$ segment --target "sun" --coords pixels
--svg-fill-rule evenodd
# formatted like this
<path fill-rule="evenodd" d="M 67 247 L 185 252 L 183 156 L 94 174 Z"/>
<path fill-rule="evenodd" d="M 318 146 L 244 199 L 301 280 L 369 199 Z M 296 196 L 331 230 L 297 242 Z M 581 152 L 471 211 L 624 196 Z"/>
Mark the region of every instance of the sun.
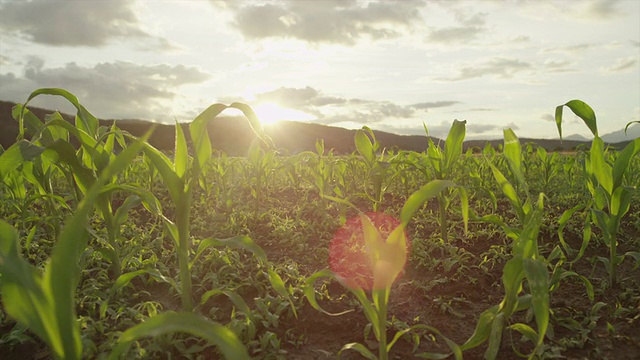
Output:
<path fill-rule="evenodd" d="M 274 103 L 268 102 L 256 105 L 253 109 L 257 116 L 263 126 L 267 126 L 276 124 L 280 121 L 284 120 L 297 121 L 306 121 L 315 119 L 316 118 L 302 111 L 286 108 Z"/>

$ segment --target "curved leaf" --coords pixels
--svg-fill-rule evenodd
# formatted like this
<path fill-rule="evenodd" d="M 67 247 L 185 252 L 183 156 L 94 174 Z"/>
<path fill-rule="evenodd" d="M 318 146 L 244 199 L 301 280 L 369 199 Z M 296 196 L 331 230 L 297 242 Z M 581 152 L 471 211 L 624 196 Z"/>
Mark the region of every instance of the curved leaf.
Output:
<path fill-rule="evenodd" d="M 118 345 L 113 349 L 109 356 L 109 359 L 118 359 L 121 354 L 128 348 L 129 343 L 145 337 L 154 337 L 169 333 L 182 332 L 188 333 L 206 340 L 211 343 L 216 345 L 226 359 L 230 359 L 249 360 L 250 358 L 245 348 L 233 332 L 222 325 L 218 323 L 210 321 L 191 312 L 168 312 L 153 317 L 125 331 L 118 341 Z"/>

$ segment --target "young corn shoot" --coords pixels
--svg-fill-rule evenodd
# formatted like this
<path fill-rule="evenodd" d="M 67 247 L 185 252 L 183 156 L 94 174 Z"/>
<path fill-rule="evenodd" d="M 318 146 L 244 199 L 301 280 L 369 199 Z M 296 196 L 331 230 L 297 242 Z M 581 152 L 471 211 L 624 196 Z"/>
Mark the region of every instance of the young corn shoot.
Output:
<path fill-rule="evenodd" d="M 141 149 L 148 134 L 122 151 L 103 171 L 93 184 L 86 189 L 85 196 L 65 225 L 52 252 L 51 257 L 42 274 L 22 257 L 19 248 L 20 241 L 18 233 L 6 222 L 0 220 L 0 273 L 2 277 L 1 291 L 3 304 L 7 314 L 28 328 L 50 347 L 55 359 L 80 359 L 82 355 L 82 347 L 79 324 L 77 320 L 75 309 L 74 293 L 80 279 L 81 263 L 81 256 L 88 242 L 88 235 L 85 230 L 89 216 L 104 186 L 128 165 Z M 5 158 L 8 151 L 3 154 L 3 160 L 25 161 L 15 156 Z M 46 151 L 33 144 L 30 151 Z"/>
<path fill-rule="evenodd" d="M 413 165 L 420 170 L 428 179 L 430 170 L 437 180 L 451 180 L 453 175 L 454 167 L 458 162 L 462 154 L 463 144 L 466 132 L 466 120 L 462 121 L 454 120 L 445 142 L 444 152 L 437 146 L 429 135 L 428 128 L 424 124 L 424 128 L 428 138 L 429 144 L 427 151 L 427 155 Z M 437 198 L 439 207 L 440 224 L 441 236 L 444 242 L 448 244 L 448 230 L 447 213 L 449 202 L 445 193 L 439 193 Z M 468 198 L 466 189 L 460 186 L 456 188 L 460 196 L 462 212 L 463 218 L 468 219 Z"/>
<path fill-rule="evenodd" d="M 640 151 L 640 138 L 633 139 L 619 154 L 615 161 L 608 160 L 607 153 L 603 140 L 599 137 L 595 112 L 589 105 L 580 100 L 572 100 L 555 108 L 555 117 L 559 134 L 562 140 L 562 132 L 561 128 L 564 106 L 568 107 L 573 113 L 582 119 L 594 136 L 589 154 L 585 162 L 584 169 L 587 175 L 587 186 L 592 196 L 592 201 L 587 207 L 591 215 L 591 219 L 602 232 L 603 240 L 609 249 L 609 259 L 600 256 L 599 260 L 603 262 L 610 276 L 610 283 L 613 287 L 618 285 L 617 268 L 626 256 L 640 259 L 640 252 L 631 251 L 619 256 L 617 250 L 618 233 L 620 228 L 620 221 L 629 210 L 632 194 L 638 190 L 637 185 L 624 185 L 623 180 L 632 160 Z"/>
<path fill-rule="evenodd" d="M 407 259 L 407 241 L 405 229 L 414 213 L 420 209 L 425 201 L 436 196 L 447 188 L 455 186 L 452 182 L 444 180 L 433 180 L 411 195 L 404 204 L 398 225 L 391 229 L 382 230 L 378 228 L 388 224 L 381 224 L 367 215 L 360 212 L 358 223 L 361 227 L 360 232 L 363 238 L 363 243 L 360 252 L 361 258 L 371 279 L 355 277 L 336 269 L 326 269 L 318 272 L 309 277 L 305 283 L 304 293 L 310 304 L 317 310 L 329 315 L 342 315 L 328 313 L 319 305 L 315 297 L 314 283 L 321 277 L 330 277 L 336 279 L 354 295 L 363 308 L 366 317 L 371 325 L 375 337 L 378 342 L 378 352 L 377 356 L 362 343 L 351 343 L 344 345 L 339 354 L 346 350 L 354 350 L 369 359 L 387 360 L 391 349 L 398 339 L 406 333 L 420 329 L 428 330 L 442 337 L 452 351 L 456 359 L 462 359 L 461 351 L 457 344 L 445 337 L 435 328 L 420 324 L 396 333 L 391 342 L 387 337 L 387 309 L 392 285 L 403 270 Z M 421 355 L 430 358 L 443 356 L 443 354 L 426 353 Z M 353 254 L 339 253 L 340 256 L 350 257 L 346 261 L 353 261 Z M 348 204 L 345 200 L 335 199 L 333 200 Z M 357 246 L 359 244 L 352 244 L 346 248 Z M 366 294 L 370 290 L 371 300 Z"/>

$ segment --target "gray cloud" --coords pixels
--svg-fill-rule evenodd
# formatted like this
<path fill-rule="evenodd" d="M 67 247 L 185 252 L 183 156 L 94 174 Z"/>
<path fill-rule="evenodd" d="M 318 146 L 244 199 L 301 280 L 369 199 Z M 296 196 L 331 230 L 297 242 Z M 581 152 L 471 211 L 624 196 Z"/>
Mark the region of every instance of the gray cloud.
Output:
<path fill-rule="evenodd" d="M 544 49 L 543 52 L 560 52 L 565 53 L 571 55 L 577 55 L 583 53 L 584 51 L 591 50 L 597 47 L 599 44 L 589 43 L 583 43 L 579 44 L 566 46 L 555 47 Z"/>
<path fill-rule="evenodd" d="M 32 1 L 0 3 L 0 28 L 3 32 L 15 34 L 28 40 L 37 43 L 54 46 L 84 46 L 95 47 L 104 46 L 114 39 L 132 39 L 141 40 L 140 44 L 145 48 L 159 49 L 170 49 L 175 47 L 166 39 L 153 36 L 146 32 L 141 25 L 138 18 L 132 9 L 132 2 L 124 0 L 113 0 L 109 1 Z"/>
<path fill-rule="evenodd" d="M 319 123 L 330 124 L 349 122 L 357 122 L 369 124 L 391 119 L 407 119 L 417 116 L 419 111 L 427 111 L 434 108 L 448 107 L 461 103 L 453 100 L 426 102 L 407 105 L 403 105 L 388 101 L 378 101 L 353 98 L 348 98 L 329 96 L 314 88 L 308 86 L 304 88 L 292 88 L 282 87 L 263 93 L 255 95 L 257 102 L 273 102 L 285 107 L 305 112 L 316 116 Z"/>
<path fill-rule="evenodd" d="M 569 66 L 574 64 L 573 62 L 566 60 L 546 60 L 542 66 L 547 72 L 556 73 L 560 73 L 571 72 L 576 71 Z"/>
<path fill-rule="evenodd" d="M 111 118 L 135 117 L 152 120 L 150 116 L 171 122 L 166 116 L 171 113 L 168 103 L 179 95 L 175 92 L 183 85 L 203 82 L 212 76 L 194 67 L 171 66 L 163 64 L 146 66 L 127 62 L 101 63 L 91 67 L 80 66 L 75 63 L 69 63 L 62 67 L 54 68 L 45 68 L 43 59 L 31 58 L 24 67 L 24 74 L 19 77 L 12 73 L 0 75 L 0 98 L 18 101 L 25 101 L 30 92 L 38 88 L 47 87 L 57 87 L 66 89 L 78 97 L 83 105 L 100 117 Z M 42 106 L 53 104 L 50 97 L 42 99 Z"/>
<path fill-rule="evenodd" d="M 487 112 L 496 111 L 499 109 L 491 108 L 470 108 L 469 111 L 478 112 Z"/>
<path fill-rule="evenodd" d="M 411 29 L 414 24 L 419 24 L 420 17 L 419 10 L 424 4 L 421 0 L 394 1 L 377 1 L 362 3 L 355 0 L 341 1 L 270 1 L 261 3 L 229 1 L 213 1 L 216 5 L 233 13 L 233 24 L 247 39 L 275 38 L 292 38 L 313 43 L 334 43 L 346 45 L 353 45 L 359 40 L 366 37 L 376 40 L 399 37 L 406 30 Z"/>
<path fill-rule="evenodd" d="M 475 78 L 486 76 L 492 76 L 505 79 L 513 77 L 516 73 L 532 69 L 532 65 L 529 63 L 521 61 L 517 59 L 496 57 L 477 64 L 467 64 L 459 65 L 457 71 L 457 75 L 446 77 L 437 78 L 436 80 L 455 81 L 465 80 Z"/>
<path fill-rule="evenodd" d="M 583 16 L 597 20 L 614 18 L 621 14 L 621 10 L 617 7 L 622 3 L 618 0 L 597 0 L 595 1 L 591 1 L 585 4 L 585 7 L 583 11 Z"/>
<path fill-rule="evenodd" d="M 446 107 L 452 106 L 461 103 L 458 101 L 436 101 L 434 102 L 426 102 L 409 105 L 413 108 L 418 109 L 428 109 Z"/>
<path fill-rule="evenodd" d="M 447 27 L 436 29 L 432 28 L 427 35 L 427 42 L 445 43 L 449 44 L 454 43 L 468 42 L 477 39 L 478 35 L 486 31 L 486 14 L 480 13 L 468 18 L 462 18 L 461 16 L 457 16 L 458 20 L 460 24 L 456 26 Z"/>
<path fill-rule="evenodd" d="M 615 63 L 614 62 L 611 66 L 601 69 L 602 72 L 609 73 L 617 73 L 629 71 L 637 67 L 638 61 L 636 57 L 631 56 L 629 57 L 617 59 Z"/>

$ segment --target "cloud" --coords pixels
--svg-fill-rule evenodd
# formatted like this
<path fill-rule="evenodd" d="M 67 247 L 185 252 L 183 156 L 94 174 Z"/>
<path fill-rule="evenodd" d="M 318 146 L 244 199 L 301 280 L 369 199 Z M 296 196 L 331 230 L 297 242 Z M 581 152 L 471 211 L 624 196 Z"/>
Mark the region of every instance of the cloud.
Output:
<path fill-rule="evenodd" d="M 176 48 L 166 39 L 154 36 L 145 31 L 138 18 L 132 8 L 133 2 L 122 0 L 105 1 L 13 1 L 0 4 L 0 30 L 7 33 L 12 33 L 35 43 L 54 46 L 79 46 L 98 47 L 106 45 L 113 40 L 134 39 L 139 40 L 142 47 L 149 49 L 161 49 L 166 50 Z"/>
<path fill-rule="evenodd" d="M 471 108 L 467 111 L 478 112 L 489 112 L 496 111 L 499 109 L 491 108 Z"/>
<path fill-rule="evenodd" d="M 480 13 L 468 18 L 462 18 L 461 16 L 457 16 L 460 25 L 456 26 L 446 27 L 437 29 L 433 28 L 428 32 L 427 39 L 428 42 L 443 43 L 447 43 L 445 44 L 468 42 L 477 39 L 478 35 L 486 31 L 486 14 L 482 13 Z"/>
<path fill-rule="evenodd" d="M 511 58 L 496 57 L 479 63 L 471 64 L 464 64 L 458 65 L 457 71 L 457 75 L 449 77 L 444 77 L 436 78 L 436 80 L 453 81 L 458 81 L 487 76 L 493 76 L 499 78 L 506 79 L 514 77 L 514 75 L 520 72 L 533 69 L 530 63 Z"/>
<path fill-rule="evenodd" d="M 600 72 L 607 73 L 616 73 L 627 72 L 637 68 L 638 58 L 633 56 L 617 59 L 615 63 L 608 67 L 603 67 Z"/>
<path fill-rule="evenodd" d="M 545 113 L 540 115 L 540 119 L 545 120 L 543 121 L 555 122 L 555 116 L 549 113 Z"/>
<path fill-rule="evenodd" d="M 398 1 L 375 1 L 364 3 L 355 0 L 333 1 L 270 1 L 261 3 L 229 1 L 221 2 L 216 0 L 212 3 L 232 13 L 233 19 L 232 24 L 246 39 L 281 38 L 292 38 L 315 44 L 326 43 L 353 45 L 364 37 L 376 40 L 396 38 L 420 22 L 420 8 L 424 5 L 423 1 L 416 0 Z"/>
<path fill-rule="evenodd" d="M 458 101 L 437 101 L 433 102 L 426 102 L 409 105 L 413 108 L 422 110 L 423 109 L 428 109 L 446 107 L 452 106 L 461 103 Z"/>
<path fill-rule="evenodd" d="M 265 93 L 257 94 L 256 99 L 262 102 L 272 102 L 277 103 L 282 106 L 299 109 L 303 109 L 312 106 L 342 105 L 349 101 L 348 99 L 321 95 L 318 90 L 317 90 L 308 86 L 304 88 L 292 88 L 282 87 Z"/>
<path fill-rule="evenodd" d="M 582 43 L 580 44 L 572 45 L 555 47 L 544 49 L 543 52 L 560 52 L 565 53 L 571 55 L 578 55 L 588 50 L 591 50 L 596 48 L 600 45 L 592 43 Z"/>
<path fill-rule="evenodd" d="M 128 62 L 100 63 L 92 67 L 86 67 L 71 63 L 55 68 L 46 68 L 41 58 L 31 58 L 26 62 L 23 75 L 19 77 L 12 73 L 0 75 L 0 98 L 23 102 L 34 89 L 45 87 L 57 87 L 66 89 L 78 97 L 82 104 L 101 118 L 130 118 L 135 117 L 143 119 L 172 121 L 167 116 L 171 111 L 171 102 L 178 97 L 177 90 L 183 85 L 205 82 L 211 75 L 197 68 L 180 65 L 172 66 L 164 64 L 152 65 L 140 65 Z M 48 106 L 54 103 L 48 96 L 40 106 Z"/>
<path fill-rule="evenodd" d="M 582 17 L 598 20 L 609 19 L 614 18 L 623 14 L 619 8 L 621 2 L 618 0 L 597 0 L 587 2 L 583 5 L 582 12 Z"/>
<path fill-rule="evenodd" d="M 255 98 L 257 102 L 272 102 L 284 107 L 293 109 L 314 115 L 319 123 L 327 124 L 346 123 L 355 123 L 370 124 L 392 119 L 408 119 L 416 117 L 422 112 L 432 109 L 453 106 L 462 102 L 449 100 L 426 102 L 404 105 L 389 101 L 381 101 L 341 97 L 326 95 L 312 87 L 308 86 L 303 88 L 297 88 L 281 87 L 267 92 L 256 94 Z"/>
<path fill-rule="evenodd" d="M 543 62 L 542 66 L 547 72 L 554 73 L 561 73 L 572 72 L 576 70 L 570 67 L 574 63 L 567 60 L 554 60 L 550 59 Z"/>

